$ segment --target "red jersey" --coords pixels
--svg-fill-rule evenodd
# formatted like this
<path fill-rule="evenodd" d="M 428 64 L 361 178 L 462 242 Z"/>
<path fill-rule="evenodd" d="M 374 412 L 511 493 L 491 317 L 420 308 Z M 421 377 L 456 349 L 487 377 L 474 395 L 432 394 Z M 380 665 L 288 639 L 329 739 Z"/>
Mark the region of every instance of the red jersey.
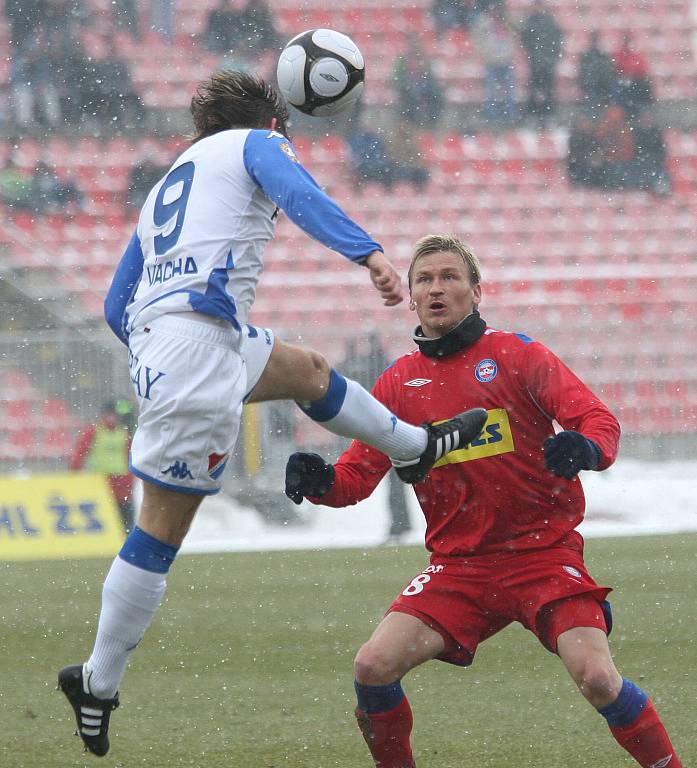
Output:
<path fill-rule="evenodd" d="M 543 441 L 554 433 L 553 419 L 565 429 L 574 429 L 595 442 L 601 454 L 598 470 L 608 467 L 616 457 L 620 430 L 618 422 L 597 396 L 547 348 L 523 335 L 488 328 L 476 343 L 444 358 L 426 357 L 418 349 L 400 358 L 380 376 L 372 393 L 402 420 L 414 424 L 444 420 L 472 407 L 485 407 L 489 417 L 479 437 L 468 446 L 448 454 L 437 463 L 423 482 L 413 486 L 427 522 L 426 547 L 436 555 L 470 555 L 546 548 L 562 540 L 581 523 L 585 509 L 585 499 L 579 478 L 570 481 L 557 477 L 544 467 Z M 389 459 L 379 451 L 355 440 L 335 464 L 336 478 L 333 489 L 313 502 L 335 507 L 350 505 L 369 496 L 391 466 Z"/>

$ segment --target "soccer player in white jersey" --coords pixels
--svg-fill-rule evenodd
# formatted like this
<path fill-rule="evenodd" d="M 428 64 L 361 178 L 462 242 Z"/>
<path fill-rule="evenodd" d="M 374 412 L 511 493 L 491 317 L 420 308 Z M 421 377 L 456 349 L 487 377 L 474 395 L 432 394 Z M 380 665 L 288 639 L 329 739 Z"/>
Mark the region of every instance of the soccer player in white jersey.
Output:
<path fill-rule="evenodd" d="M 258 332 L 245 326 L 262 268 L 264 246 L 272 237 L 278 207 L 307 233 L 353 262 L 367 267 L 370 280 L 387 306 L 403 300 L 400 278 L 379 245 L 324 194 L 299 162 L 286 132 L 287 108 L 274 89 L 256 77 L 239 72 L 218 72 L 196 90 L 191 107 L 195 127 L 194 140 L 147 196 L 135 232 L 116 271 L 104 305 L 107 323 L 128 347 L 130 372 L 139 405 L 138 426 L 132 444 L 130 470 L 143 481 L 143 499 L 137 521 L 106 576 L 94 649 L 86 663 L 68 666 L 59 671 L 59 686 L 74 708 L 78 730 L 87 750 L 102 757 L 109 749 L 108 731 L 110 712 L 119 705 L 118 690 L 130 654 L 142 638 L 164 596 L 167 573 L 204 496 L 220 490 L 221 476 L 236 441 L 243 400 L 253 384 L 255 400 L 295 399 L 306 413 L 334 433 L 368 443 L 391 458 L 404 482 L 418 482 L 442 455 L 472 441 L 481 431 L 487 412 L 476 407 L 440 425 L 414 426 L 401 421 L 357 384 L 332 370 L 321 354 L 265 337 L 264 344 L 247 345 L 252 379 L 247 381 L 247 366 L 240 352 L 244 339 Z"/>

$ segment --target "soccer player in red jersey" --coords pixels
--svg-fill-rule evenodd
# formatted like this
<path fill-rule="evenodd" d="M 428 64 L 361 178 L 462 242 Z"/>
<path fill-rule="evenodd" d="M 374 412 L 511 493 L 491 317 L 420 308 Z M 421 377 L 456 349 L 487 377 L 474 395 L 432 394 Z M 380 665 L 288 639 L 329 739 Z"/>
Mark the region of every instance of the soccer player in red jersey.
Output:
<path fill-rule="evenodd" d="M 427 522 L 426 541 L 431 563 L 405 586 L 355 660 L 358 723 L 378 768 L 414 768 L 411 746 L 412 713 L 400 681 L 411 669 L 434 658 L 467 667 L 472 661 L 478 645 L 515 620 L 531 631 L 549 651 L 557 654 L 585 698 L 604 717 L 614 738 L 643 768 L 680 768 L 681 763 L 648 694 L 617 672 L 606 638 L 611 628 L 610 588 L 596 584 L 584 565 L 582 536 L 575 530 L 584 517 L 585 502 L 578 471 L 607 469 L 616 458 L 620 429 L 616 419 L 594 393 L 548 349 L 524 335 L 489 328 L 477 311 L 482 295 L 478 258 L 456 237 L 429 235 L 417 242 L 408 273 L 411 303 L 421 323 L 413 336 L 419 349 L 402 356 L 380 376 L 372 393 L 399 417 L 412 423 L 433 422 L 475 405 L 487 408 L 488 419 L 479 437 L 437 463 L 415 490 Z M 313 502 L 340 508 L 368 497 L 391 466 L 388 457 L 356 440 L 333 466 L 316 454 L 298 453 L 288 459 L 285 493 L 298 504 L 305 496 Z M 555 436 L 553 420 L 563 427 Z"/>

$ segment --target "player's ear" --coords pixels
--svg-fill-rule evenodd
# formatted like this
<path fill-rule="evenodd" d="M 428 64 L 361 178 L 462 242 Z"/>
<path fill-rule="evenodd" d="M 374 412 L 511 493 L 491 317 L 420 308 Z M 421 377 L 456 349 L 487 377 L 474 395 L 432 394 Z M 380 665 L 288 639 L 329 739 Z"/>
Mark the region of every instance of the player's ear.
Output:
<path fill-rule="evenodd" d="M 271 131 L 275 131 L 277 127 L 278 121 L 276 117 L 273 117 L 271 121 L 270 129 Z"/>
<path fill-rule="evenodd" d="M 481 283 L 477 283 L 473 289 L 475 305 L 476 309 L 481 301 L 482 296 L 482 292 Z"/>
<path fill-rule="evenodd" d="M 413 299 L 410 298 L 409 304 L 409 308 L 411 311 L 415 311 L 416 307 L 416 305 Z"/>

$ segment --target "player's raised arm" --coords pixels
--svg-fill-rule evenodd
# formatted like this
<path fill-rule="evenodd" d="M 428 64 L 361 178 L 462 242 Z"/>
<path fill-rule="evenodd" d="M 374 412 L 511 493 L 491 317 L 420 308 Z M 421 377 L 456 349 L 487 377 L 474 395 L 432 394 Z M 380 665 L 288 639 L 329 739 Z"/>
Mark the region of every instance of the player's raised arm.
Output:
<path fill-rule="evenodd" d="M 289 217 L 296 224 L 313 238 L 355 263 L 368 266 L 372 282 L 387 306 L 394 306 L 404 300 L 400 277 L 383 252 L 382 246 L 348 216 L 320 187 L 299 161 L 290 141 L 283 135 L 274 131 L 255 130 L 250 132 L 245 144 L 244 159 L 246 169 L 250 176 L 261 188 Z"/>

